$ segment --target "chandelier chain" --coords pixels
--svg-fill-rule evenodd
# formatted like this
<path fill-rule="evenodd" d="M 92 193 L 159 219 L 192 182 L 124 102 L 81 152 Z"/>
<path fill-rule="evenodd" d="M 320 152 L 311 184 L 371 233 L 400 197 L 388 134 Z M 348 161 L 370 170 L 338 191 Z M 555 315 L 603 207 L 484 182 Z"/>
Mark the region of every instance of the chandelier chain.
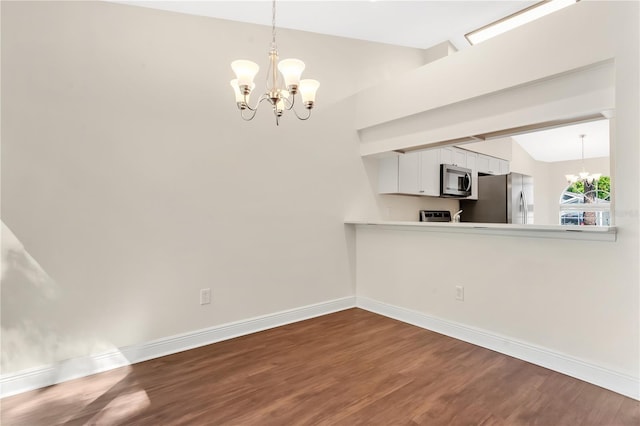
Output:
<path fill-rule="evenodd" d="M 579 181 L 584 182 L 585 185 L 591 185 L 594 181 L 597 188 L 598 181 L 602 175 L 601 173 L 596 173 L 592 174 L 587 172 L 585 166 L 584 142 L 585 134 L 579 135 L 581 144 L 581 172 L 578 173 L 578 175 L 569 174 L 565 175 L 567 180 L 571 185 Z"/>
<path fill-rule="evenodd" d="M 585 171 L 584 160 L 584 139 L 585 135 L 583 133 L 581 136 L 580 134 L 581 139 L 582 151 L 582 157 L 581 155 L 582 161 L 582 169 L 583 173 Z"/>
<path fill-rule="evenodd" d="M 273 0 L 272 5 L 272 48 L 275 48 L 276 44 L 276 2 L 277 1 Z"/>

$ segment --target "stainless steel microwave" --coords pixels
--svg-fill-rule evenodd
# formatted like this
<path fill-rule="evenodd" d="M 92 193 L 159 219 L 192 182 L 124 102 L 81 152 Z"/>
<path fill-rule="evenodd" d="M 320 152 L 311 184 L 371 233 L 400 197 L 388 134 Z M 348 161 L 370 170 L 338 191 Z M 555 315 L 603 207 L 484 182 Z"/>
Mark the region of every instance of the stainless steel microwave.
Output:
<path fill-rule="evenodd" d="M 443 197 L 453 197 L 462 198 L 471 196 L 472 180 L 472 171 L 469 169 L 452 165 L 445 164 L 441 164 L 440 195 Z"/>

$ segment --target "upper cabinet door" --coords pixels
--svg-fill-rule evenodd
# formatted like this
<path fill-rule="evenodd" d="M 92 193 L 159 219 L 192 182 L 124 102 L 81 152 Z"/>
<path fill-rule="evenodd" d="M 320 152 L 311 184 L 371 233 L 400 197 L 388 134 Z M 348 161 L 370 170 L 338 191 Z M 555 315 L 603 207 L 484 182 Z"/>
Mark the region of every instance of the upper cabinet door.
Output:
<path fill-rule="evenodd" d="M 382 194 L 389 194 L 398 193 L 398 164 L 399 160 L 397 155 L 392 157 L 383 158 L 378 161 L 378 192 Z"/>
<path fill-rule="evenodd" d="M 441 162 L 440 149 L 432 149 L 421 152 L 421 164 L 420 168 L 421 174 L 421 187 L 422 195 L 435 196 L 440 196 L 440 166 Z"/>
<path fill-rule="evenodd" d="M 479 173 L 488 174 L 489 172 L 489 157 L 485 155 L 481 154 L 478 154 L 477 157 L 476 162 L 476 166 L 477 170 Z"/>
<path fill-rule="evenodd" d="M 510 171 L 510 165 L 509 161 L 490 156 L 483 154 L 478 153 L 476 162 L 477 170 L 479 173 L 495 175 L 508 174 Z"/>
<path fill-rule="evenodd" d="M 410 152 L 399 156 L 398 188 L 400 193 L 411 194 L 422 194 L 420 186 L 420 152 Z"/>
<path fill-rule="evenodd" d="M 509 161 L 500 159 L 499 162 L 499 174 L 504 175 L 509 174 L 510 172 L 510 163 Z"/>
<path fill-rule="evenodd" d="M 465 167 L 469 168 L 467 164 L 467 152 L 463 150 L 453 148 L 453 164 L 460 167 Z"/>
<path fill-rule="evenodd" d="M 453 147 L 440 148 L 440 153 L 441 157 L 440 162 L 442 164 L 448 164 L 457 166 L 462 167 L 466 167 L 466 151 L 458 149 Z"/>
<path fill-rule="evenodd" d="M 488 173 L 492 175 L 496 175 L 500 174 L 500 160 L 497 158 L 493 157 L 489 157 L 489 168 Z"/>
<path fill-rule="evenodd" d="M 438 150 L 440 155 L 440 159 L 439 160 L 440 164 L 453 164 L 454 159 L 453 158 L 453 153 L 452 149 L 448 148 L 443 148 Z"/>

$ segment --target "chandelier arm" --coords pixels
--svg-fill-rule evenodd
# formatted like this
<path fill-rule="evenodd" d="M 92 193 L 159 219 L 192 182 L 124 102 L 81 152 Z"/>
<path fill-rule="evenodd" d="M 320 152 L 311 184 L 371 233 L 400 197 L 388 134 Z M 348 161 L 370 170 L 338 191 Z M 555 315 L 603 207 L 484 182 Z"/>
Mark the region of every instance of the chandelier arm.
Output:
<path fill-rule="evenodd" d="M 296 96 L 294 95 L 292 95 L 290 96 L 291 100 L 287 99 L 287 104 L 288 102 L 289 106 L 287 109 L 287 111 L 289 111 L 293 109 L 293 107 L 296 103 Z M 295 113 L 295 110 L 294 111 Z"/>
<path fill-rule="evenodd" d="M 307 120 L 310 118 L 311 114 L 311 109 L 307 109 L 308 113 L 306 117 L 301 117 L 295 109 L 292 109 L 292 110 L 297 118 L 302 121 Z"/>
<path fill-rule="evenodd" d="M 253 109 L 249 110 L 253 113 L 249 116 L 245 116 L 244 111 L 246 110 L 242 109 L 240 111 L 240 115 L 243 120 L 246 121 L 250 121 L 254 118 L 257 113 L 257 109 Z"/>
<path fill-rule="evenodd" d="M 255 105 L 254 107 L 249 106 L 249 105 L 246 101 L 246 94 L 244 97 L 245 101 L 244 102 L 245 109 L 247 109 L 251 111 L 256 111 L 260 104 L 265 100 L 266 100 L 270 99 L 268 95 L 267 94 L 263 94 L 258 100 Z"/>
<path fill-rule="evenodd" d="M 293 95 L 288 98 L 282 98 L 285 107 L 284 109 L 288 111 L 293 109 L 295 102 L 295 95 Z"/>

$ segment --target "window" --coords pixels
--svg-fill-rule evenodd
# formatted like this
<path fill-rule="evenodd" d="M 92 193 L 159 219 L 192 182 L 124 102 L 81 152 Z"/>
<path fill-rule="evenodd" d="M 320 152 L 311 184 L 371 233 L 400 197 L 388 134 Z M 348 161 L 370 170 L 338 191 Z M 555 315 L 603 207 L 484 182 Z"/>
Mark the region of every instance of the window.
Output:
<path fill-rule="evenodd" d="M 602 176 L 598 181 L 595 181 L 590 184 L 585 181 L 578 181 L 566 187 L 560 198 L 560 209 L 559 220 L 561 225 L 580 225 L 603 226 L 610 226 L 610 177 L 606 176 Z"/>

